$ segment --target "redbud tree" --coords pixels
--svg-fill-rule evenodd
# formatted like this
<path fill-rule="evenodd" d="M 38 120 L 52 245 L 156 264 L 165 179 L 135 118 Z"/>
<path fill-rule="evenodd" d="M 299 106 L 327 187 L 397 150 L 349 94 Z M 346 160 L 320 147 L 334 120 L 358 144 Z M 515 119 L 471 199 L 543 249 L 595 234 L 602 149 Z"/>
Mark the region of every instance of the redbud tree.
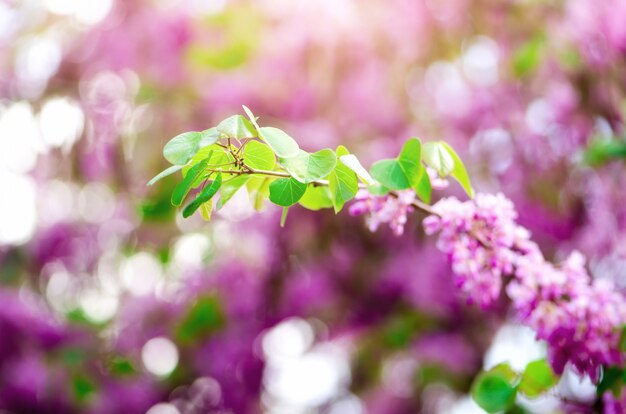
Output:
<path fill-rule="evenodd" d="M 437 247 L 449 260 L 460 294 L 469 302 L 486 311 L 493 311 L 495 302 L 504 299 L 516 321 L 530 327 L 547 346 L 547 358 L 531 362 L 523 372 L 515 372 L 506 362 L 478 375 L 472 387 L 472 396 L 478 405 L 488 412 L 513 411 L 518 393 L 531 399 L 553 390 L 567 365 L 595 382 L 606 413 L 626 411 L 622 389 L 626 379 L 624 364 L 626 353 L 626 301 L 608 280 L 593 280 L 587 272 L 584 257 L 575 251 L 563 263 L 553 264 L 546 260 L 527 229 L 517 224 L 517 213 L 512 202 L 501 194 L 475 193 L 463 162 L 451 146 L 442 141 L 422 143 L 417 137 L 407 140 L 396 158 L 378 160 L 367 170 L 345 146 L 310 153 L 301 149 L 296 141 L 285 132 L 275 127 L 260 126 L 252 112 L 244 106 L 246 116 L 233 115 L 216 126 L 200 132 L 186 132 L 171 139 L 163 148 L 163 155 L 173 165 L 150 180 L 149 186 L 168 175 L 181 172 L 183 177 L 171 194 L 171 204 L 182 207 L 182 216 L 187 218 L 198 212 L 208 221 L 213 211 L 225 208 L 236 193 L 245 187 L 255 208 L 260 210 L 267 200 L 283 208 L 281 226 L 286 222 L 289 209 L 297 204 L 309 210 L 333 209 L 337 214 L 350 202 L 349 214 L 366 216 L 369 228 L 374 231 L 382 224 L 388 224 L 396 235 L 402 234 L 409 213 L 418 212 L 425 214 L 423 222 L 425 233 L 437 236 Z M 449 185 L 449 179 L 455 180 L 465 191 L 468 200 L 463 201 L 454 197 L 442 198 L 432 205 L 433 192 Z"/>

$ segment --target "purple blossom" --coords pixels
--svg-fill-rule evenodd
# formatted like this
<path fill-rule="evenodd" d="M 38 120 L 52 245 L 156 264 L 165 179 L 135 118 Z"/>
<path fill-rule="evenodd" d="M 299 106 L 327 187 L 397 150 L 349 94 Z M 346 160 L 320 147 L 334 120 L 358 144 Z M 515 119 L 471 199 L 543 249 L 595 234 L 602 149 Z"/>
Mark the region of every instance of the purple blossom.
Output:
<path fill-rule="evenodd" d="M 377 230 L 381 223 L 388 223 L 393 232 L 398 236 L 403 234 L 405 225 L 407 221 L 407 214 L 413 211 L 412 203 L 416 200 L 414 190 L 407 190 L 399 191 L 396 196 L 387 195 L 383 196 L 372 195 L 368 190 L 359 190 L 355 199 L 349 210 L 350 214 L 354 216 L 368 214 L 367 221 L 369 229 L 373 232 Z"/>

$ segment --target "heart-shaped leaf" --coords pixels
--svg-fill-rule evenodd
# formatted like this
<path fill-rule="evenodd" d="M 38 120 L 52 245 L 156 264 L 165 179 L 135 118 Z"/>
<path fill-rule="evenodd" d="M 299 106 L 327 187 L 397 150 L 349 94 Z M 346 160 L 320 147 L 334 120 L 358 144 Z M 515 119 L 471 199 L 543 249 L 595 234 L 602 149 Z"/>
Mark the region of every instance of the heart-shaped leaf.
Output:
<path fill-rule="evenodd" d="M 208 130 L 200 132 L 185 132 L 173 138 L 164 146 L 163 153 L 164 157 L 171 163 L 175 165 L 185 165 L 196 154 L 201 147 L 207 146 L 217 142 L 219 135 L 214 127 Z"/>
<path fill-rule="evenodd" d="M 527 366 L 522 376 L 519 387 L 519 391 L 530 398 L 536 397 L 546 392 L 550 389 L 555 386 L 558 381 L 558 377 L 554 373 L 545 359 L 530 362 Z"/>
<path fill-rule="evenodd" d="M 329 188 L 325 186 L 319 186 L 309 185 L 304 194 L 300 200 L 299 199 L 299 204 L 308 209 L 316 211 L 321 209 L 333 207 L 333 202 L 331 198 L 331 194 Z"/>
<path fill-rule="evenodd" d="M 275 155 L 271 148 L 267 145 L 257 141 L 249 141 L 244 148 L 244 161 L 246 165 L 256 170 L 271 170 L 274 168 L 276 161 Z"/>
<path fill-rule="evenodd" d="M 258 129 L 259 137 L 268 144 L 277 156 L 284 158 L 294 157 L 294 156 L 298 155 L 299 147 L 295 140 L 282 130 L 272 127 L 262 127 Z"/>
<path fill-rule="evenodd" d="M 392 190 L 401 190 L 409 188 L 416 188 L 419 186 L 423 168 L 420 159 L 421 145 L 419 140 L 412 138 L 405 143 L 398 158 L 381 160 L 373 164 L 370 170 L 372 177 L 384 186 Z"/>
<path fill-rule="evenodd" d="M 292 178 L 283 178 L 273 181 L 269 186 L 269 198 L 273 203 L 284 207 L 288 207 L 298 202 L 302 197 L 306 191 L 307 185 L 300 182 Z"/>
<path fill-rule="evenodd" d="M 257 132 L 251 122 L 241 115 L 234 115 L 221 121 L 216 127 L 218 132 L 232 138 L 240 139 L 247 138 L 252 138 L 257 136 Z"/>
<path fill-rule="evenodd" d="M 355 155 L 351 154 L 340 155 L 338 150 L 337 153 L 340 161 L 354 172 L 359 177 L 363 180 L 365 184 L 371 184 L 374 180 L 366 169 L 362 165 L 358 159 Z"/>
<path fill-rule="evenodd" d="M 453 158 L 445 146 L 440 142 L 429 142 L 424 144 L 422 156 L 425 163 L 436 171 L 441 177 L 445 177 L 451 174 L 454 169 L 455 163 Z"/>
<path fill-rule="evenodd" d="M 281 165 L 297 180 L 303 183 L 309 183 L 323 178 L 329 175 L 333 170 L 337 163 L 337 158 L 334 152 L 329 149 L 324 149 L 314 153 L 308 153 L 302 150 L 294 157 L 280 159 Z"/>

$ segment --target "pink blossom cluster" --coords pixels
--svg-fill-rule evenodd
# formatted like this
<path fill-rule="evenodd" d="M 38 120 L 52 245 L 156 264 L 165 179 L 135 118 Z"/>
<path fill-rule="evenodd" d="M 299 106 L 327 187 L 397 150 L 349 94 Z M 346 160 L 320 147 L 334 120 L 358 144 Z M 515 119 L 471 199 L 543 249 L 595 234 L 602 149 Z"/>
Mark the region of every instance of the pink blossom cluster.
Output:
<path fill-rule="evenodd" d="M 381 196 L 372 195 L 369 191 L 362 189 L 356 194 L 355 201 L 349 208 L 349 213 L 354 216 L 368 214 L 367 221 L 369 229 L 373 232 L 377 230 L 381 223 L 388 223 L 395 235 L 402 235 L 404 231 L 404 227 L 407 221 L 407 214 L 413 211 L 413 203 L 416 199 L 416 193 L 412 190 L 405 190 L 397 192 L 396 196 L 387 195 Z"/>
<path fill-rule="evenodd" d="M 555 373 L 562 374 L 565 364 L 569 363 L 582 374 L 586 374 L 594 381 L 599 380 L 600 366 L 622 364 L 623 356 L 618 348 L 622 327 L 626 322 L 626 301 L 607 279 L 592 280 L 586 270 L 584 257 L 575 251 L 559 267 L 546 261 L 535 243 L 530 240 L 530 233 L 516 223 L 517 214 L 511 201 L 502 195 L 478 194 L 475 200 L 462 202 L 453 197 L 442 199 L 432 207 L 437 214 L 424 219 L 425 231 L 429 234 L 439 233 L 438 248 L 448 255 L 461 290 L 466 294 L 470 302 L 475 302 L 485 309 L 500 296 L 505 281 L 512 278 L 505 290 L 520 321 L 534 329 L 538 338 L 547 341 L 549 358 Z"/>

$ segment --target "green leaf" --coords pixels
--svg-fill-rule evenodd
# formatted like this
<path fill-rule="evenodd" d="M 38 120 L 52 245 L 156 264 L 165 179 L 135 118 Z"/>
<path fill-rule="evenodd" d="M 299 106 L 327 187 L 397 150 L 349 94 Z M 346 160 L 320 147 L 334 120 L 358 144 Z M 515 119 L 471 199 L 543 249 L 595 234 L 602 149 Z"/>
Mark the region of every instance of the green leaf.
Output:
<path fill-rule="evenodd" d="M 520 77 L 530 73 L 537 68 L 541 61 L 544 42 L 543 36 L 536 36 L 535 38 L 526 43 L 516 50 L 513 56 L 513 68 L 516 75 Z"/>
<path fill-rule="evenodd" d="M 182 172 L 184 176 L 197 163 L 203 160 L 207 159 L 207 169 L 216 169 L 225 170 L 229 168 L 230 164 L 234 162 L 233 156 L 225 149 L 217 145 L 212 145 L 200 149 L 192 159 L 189 164 L 183 167 Z M 205 173 L 194 181 L 192 188 L 196 188 L 198 186 L 214 172 L 209 171 L 205 171 Z M 234 176 L 233 174 L 223 173 L 223 180 Z"/>
<path fill-rule="evenodd" d="M 241 175 L 221 184 L 220 198 L 217 205 L 217 208 L 220 209 L 236 194 L 239 189 L 247 183 L 250 178 L 249 175 Z"/>
<path fill-rule="evenodd" d="M 220 187 L 222 183 L 222 174 L 218 173 L 214 181 L 208 186 L 203 189 L 193 201 L 184 208 L 183 213 L 183 217 L 187 218 L 193 214 L 202 204 L 208 201 L 216 194 Z"/>
<path fill-rule="evenodd" d="M 303 183 L 309 183 L 323 178 L 329 175 L 333 170 L 337 164 L 337 158 L 334 152 L 329 149 L 325 149 L 312 153 L 308 153 L 300 149 L 296 156 L 288 158 L 280 158 L 281 165 L 297 180 Z"/>
<path fill-rule="evenodd" d="M 215 128 L 214 128 L 201 132 L 185 132 L 173 138 L 164 146 L 163 153 L 164 157 L 171 163 L 175 165 L 185 165 L 196 154 L 201 147 L 207 146 L 217 142 L 219 136 Z"/>
<path fill-rule="evenodd" d="M 337 163 L 336 167 L 328 177 L 329 183 L 329 188 L 333 206 L 336 213 L 338 213 L 343 208 L 344 204 L 354 198 L 358 190 L 358 180 L 356 175 L 351 168 L 343 163 Z M 343 146 L 339 146 L 336 151 L 337 157 L 344 157 L 348 155 L 348 150 Z"/>
<path fill-rule="evenodd" d="M 373 164 L 370 170 L 372 177 L 386 187 L 392 190 L 401 190 L 409 188 L 417 188 L 420 183 L 420 179 L 423 168 L 421 164 L 421 145 L 418 139 L 412 138 L 405 143 L 399 156 L 397 159 L 387 159 L 379 161 Z"/>
<path fill-rule="evenodd" d="M 355 155 L 351 154 L 340 155 L 338 150 L 337 155 L 339 156 L 339 160 L 346 166 L 352 170 L 365 184 L 373 183 L 374 180 L 366 169 L 362 165 Z"/>
<path fill-rule="evenodd" d="M 454 161 L 454 168 L 451 175 L 464 189 L 470 198 L 474 198 L 474 191 L 471 185 L 470 179 L 465 167 L 462 161 L 458 155 L 450 145 L 445 142 L 441 141 L 441 143 L 446 149 L 453 159 Z"/>
<path fill-rule="evenodd" d="M 330 187 L 322 186 L 309 185 L 301 199 L 299 200 L 299 204 L 306 208 L 310 210 L 316 211 L 322 209 L 333 207 L 333 202 L 331 198 L 331 194 L 329 188 Z"/>
<path fill-rule="evenodd" d="M 251 168 L 257 170 L 271 170 L 274 168 L 276 161 L 275 155 L 271 148 L 267 145 L 257 141 L 250 141 L 245 145 L 243 155 L 245 164 Z"/>
<path fill-rule="evenodd" d="M 420 178 L 416 187 L 415 188 L 416 193 L 419 198 L 426 203 L 430 203 L 432 192 L 432 188 L 429 176 L 425 169 L 423 169 Z"/>
<path fill-rule="evenodd" d="M 619 347 L 618 349 L 622 352 L 626 352 L 626 324 L 622 326 L 621 334 L 619 343 Z"/>
<path fill-rule="evenodd" d="M 421 142 L 415 138 L 410 138 L 404 145 L 398 158 L 401 167 L 411 187 L 415 188 L 418 186 L 422 172 L 424 169 L 421 163 Z"/>
<path fill-rule="evenodd" d="M 217 126 L 217 131 L 229 137 L 239 139 L 257 137 L 257 132 L 251 122 L 241 115 L 234 115 L 220 122 Z"/>
<path fill-rule="evenodd" d="M 284 207 L 288 207 L 298 202 L 306 191 L 307 185 L 300 182 L 292 178 L 282 178 L 274 181 L 269 185 L 269 198 L 273 203 Z"/>
<path fill-rule="evenodd" d="M 254 116 L 254 115 L 250 109 L 247 106 L 243 105 L 242 106 L 243 108 L 250 121 L 258 131 L 259 127 L 259 126 L 256 121 L 258 118 Z"/>
<path fill-rule="evenodd" d="M 174 206 L 180 206 L 188 193 L 197 179 L 203 176 L 208 160 L 205 159 L 192 167 L 187 173 L 181 182 L 174 189 L 172 194 L 171 201 Z"/>
<path fill-rule="evenodd" d="M 422 158 L 425 163 L 432 168 L 442 177 L 448 176 L 453 171 L 455 163 L 452 157 L 445 146 L 440 142 L 429 142 L 424 144 L 423 149 Z"/>
<path fill-rule="evenodd" d="M 370 169 L 371 176 L 386 187 L 392 190 L 400 190 L 410 188 L 410 184 L 399 163 L 396 159 L 386 159 L 374 163 Z"/>
<path fill-rule="evenodd" d="M 488 371 L 481 372 L 476 378 L 472 386 L 471 394 L 475 402 L 483 409 L 489 413 L 494 413 L 507 410 L 512 407 L 515 401 L 517 390 L 516 385 L 517 377 L 507 364 L 501 364 Z"/>
<path fill-rule="evenodd" d="M 528 364 L 522 376 L 519 386 L 519 391 L 526 395 L 527 397 L 532 398 L 536 397 L 546 392 L 557 384 L 558 379 L 545 359 L 541 359 Z"/>
<path fill-rule="evenodd" d="M 213 210 L 213 201 L 212 199 L 202 204 L 199 209 L 200 211 L 201 217 L 206 221 L 210 221 L 211 217 L 211 214 Z"/>
<path fill-rule="evenodd" d="M 73 377 L 72 382 L 72 388 L 75 398 L 79 401 L 83 402 L 90 398 L 97 390 L 97 388 L 93 381 L 81 374 L 78 374 Z"/>
<path fill-rule="evenodd" d="M 181 165 L 173 165 L 159 173 L 148 182 L 147 185 L 150 186 L 162 179 L 182 169 L 184 167 Z"/>
<path fill-rule="evenodd" d="M 283 131 L 277 128 L 271 127 L 262 127 L 258 129 L 259 137 L 269 145 L 276 155 L 283 158 L 287 158 L 297 156 L 299 152 L 299 147 L 295 140 Z"/>
<path fill-rule="evenodd" d="M 282 211 L 280 223 L 280 226 L 281 228 L 285 226 L 287 217 L 288 215 L 289 207 L 284 207 Z"/>
<path fill-rule="evenodd" d="M 626 372 L 618 367 L 614 366 L 607 367 L 602 367 L 602 376 L 600 381 L 597 387 L 597 395 L 603 395 L 606 391 L 611 391 L 614 395 L 619 396 L 623 386 L 625 379 Z"/>
<path fill-rule="evenodd" d="M 177 326 L 175 335 L 177 342 L 185 344 L 198 342 L 209 336 L 214 332 L 218 331 L 225 325 L 225 317 L 217 298 L 210 296 L 206 297 L 202 297 L 195 303 L 191 306 L 179 325 Z"/>
<path fill-rule="evenodd" d="M 262 209 L 264 202 L 269 196 L 269 186 L 271 182 L 275 180 L 275 178 L 269 177 L 256 176 L 252 176 L 246 185 L 248 192 L 249 197 L 252 204 L 254 208 L 258 211 Z"/>

